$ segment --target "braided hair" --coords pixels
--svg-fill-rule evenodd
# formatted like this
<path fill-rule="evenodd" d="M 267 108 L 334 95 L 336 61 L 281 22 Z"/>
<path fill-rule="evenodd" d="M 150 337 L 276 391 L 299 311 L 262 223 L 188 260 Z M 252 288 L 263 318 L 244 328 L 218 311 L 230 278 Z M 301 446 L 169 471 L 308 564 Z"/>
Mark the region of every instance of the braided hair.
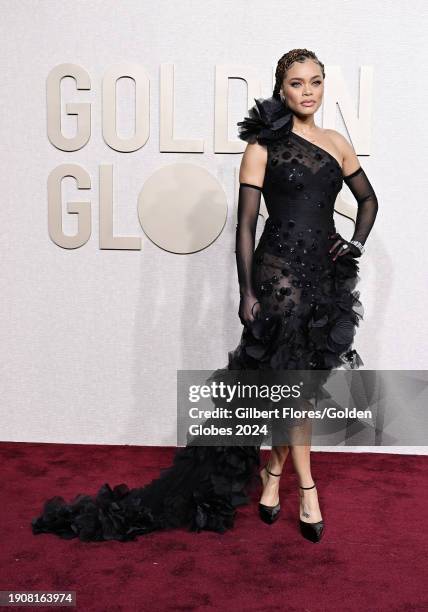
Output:
<path fill-rule="evenodd" d="M 288 68 L 296 61 L 303 62 L 307 59 L 312 59 L 320 65 L 322 73 L 323 79 L 325 79 L 324 65 L 317 57 L 315 53 L 307 49 L 303 48 L 304 49 L 292 49 L 286 53 L 279 59 L 275 73 L 276 80 L 273 95 L 274 98 L 280 99 L 280 90 Z"/>

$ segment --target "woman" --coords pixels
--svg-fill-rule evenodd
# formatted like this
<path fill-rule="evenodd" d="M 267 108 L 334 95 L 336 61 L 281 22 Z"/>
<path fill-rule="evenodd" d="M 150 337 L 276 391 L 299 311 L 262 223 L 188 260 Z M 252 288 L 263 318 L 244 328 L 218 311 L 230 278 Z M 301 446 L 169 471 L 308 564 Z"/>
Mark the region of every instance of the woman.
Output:
<path fill-rule="evenodd" d="M 236 256 L 240 293 L 239 317 L 244 326 L 239 346 L 230 352 L 227 366 L 211 375 L 210 381 L 231 370 L 315 370 L 328 372 L 337 367 L 356 368 L 363 362 L 352 345 L 355 329 L 363 315 L 358 291 L 354 291 L 358 278 L 357 258 L 362 254 L 377 213 L 377 199 L 352 147 L 345 138 L 334 130 L 321 129 L 314 124 L 314 114 L 322 102 L 325 74 L 323 65 L 312 51 L 297 49 L 286 53 L 277 63 L 275 88 L 271 98 L 256 101 L 247 118 L 241 122 L 239 136 L 248 143 L 241 163 L 236 240 Z M 310 466 L 311 422 L 304 420 L 286 426 L 291 444 L 273 444 L 269 463 L 260 470 L 260 446 L 200 446 L 192 442 L 176 451 L 173 464 L 145 487 L 130 489 L 123 483 L 112 489 L 106 482 L 94 497 L 80 494 L 68 504 L 58 495 L 45 503 L 42 515 L 32 521 L 33 533 L 52 532 L 64 538 L 79 537 L 82 541 L 115 539 L 124 541 L 154 530 L 185 526 L 195 531 L 208 530 L 223 532 L 233 526 L 237 506 L 248 503 L 250 487 L 261 479 L 263 490 L 259 505 L 260 518 L 270 525 L 279 518 L 279 480 L 287 455 L 291 453 L 299 481 L 300 501 L 300 529 L 303 536 L 313 542 L 321 541 L 324 525 Z M 333 219 L 334 203 L 344 181 L 359 203 L 354 235 L 348 242 L 336 232 Z M 270 215 L 255 251 L 255 234 L 262 192 Z"/>

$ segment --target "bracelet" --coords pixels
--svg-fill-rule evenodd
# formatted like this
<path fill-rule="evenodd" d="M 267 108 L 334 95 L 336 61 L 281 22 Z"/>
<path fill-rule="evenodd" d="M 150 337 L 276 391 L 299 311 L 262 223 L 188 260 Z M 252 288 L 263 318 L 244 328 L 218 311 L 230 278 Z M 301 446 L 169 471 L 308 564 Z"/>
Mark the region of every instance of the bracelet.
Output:
<path fill-rule="evenodd" d="M 351 240 L 350 243 L 357 247 L 360 251 L 362 255 L 365 249 L 363 245 L 360 241 L 355 240 Z"/>
<path fill-rule="evenodd" d="M 251 309 L 251 313 L 253 316 L 253 310 L 254 306 L 258 303 L 260 304 L 260 301 L 255 301 Z"/>

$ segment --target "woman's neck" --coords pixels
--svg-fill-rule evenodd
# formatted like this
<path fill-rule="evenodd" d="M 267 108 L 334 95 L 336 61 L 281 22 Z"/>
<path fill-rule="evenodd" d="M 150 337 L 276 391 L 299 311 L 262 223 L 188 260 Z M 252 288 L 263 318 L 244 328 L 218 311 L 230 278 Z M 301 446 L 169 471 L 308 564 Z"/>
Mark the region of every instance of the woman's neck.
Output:
<path fill-rule="evenodd" d="M 303 120 L 293 115 L 293 124 L 292 128 L 298 131 L 305 133 L 311 133 L 317 130 L 317 127 L 313 119 L 313 115 L 309 116 Z"/>

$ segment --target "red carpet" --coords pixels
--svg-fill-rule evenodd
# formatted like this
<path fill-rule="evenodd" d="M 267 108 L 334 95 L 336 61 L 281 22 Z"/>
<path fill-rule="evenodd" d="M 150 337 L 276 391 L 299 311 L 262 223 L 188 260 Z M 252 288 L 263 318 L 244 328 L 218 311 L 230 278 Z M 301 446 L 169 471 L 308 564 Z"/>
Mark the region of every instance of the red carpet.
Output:
<path fill-rule="evenodd" d="M 51 534 L 32 535 L 30 521 L 38 514 L 45 499 L 59 493 L 69 500 L 78 493 L 94 493 L 103 482 L 113 485 L 125 482 L 131 487 L 140 486 L 158 475 L 159 468 L 169 466 L 174 449 L 153 447 L 67 445 L 28 443 L 2 443 L 0 447 L 2 467 L 1 534 L 1 590 L 76 590 L 77 609 L 83 611 L 210 610 L 299 611 L 428 611 L 427 562 L 427 456 L 312 452 L 313 473 L 326 526 L 322 542 L 314 544 L 303 539 L 298 530 L 298 491 L 290 456 L 282 480 L 281 496 L 282 512 L 279 521 L 271 526 L 263 524 L 257 517 L 257 494 L 252 504 L 239 509 L 234 529 L 222 535 L 208 532 L 192 533 L 183 530 L 148 534 L 133 542 L 82 543 L 78 540 L 64 541 Z"/>

